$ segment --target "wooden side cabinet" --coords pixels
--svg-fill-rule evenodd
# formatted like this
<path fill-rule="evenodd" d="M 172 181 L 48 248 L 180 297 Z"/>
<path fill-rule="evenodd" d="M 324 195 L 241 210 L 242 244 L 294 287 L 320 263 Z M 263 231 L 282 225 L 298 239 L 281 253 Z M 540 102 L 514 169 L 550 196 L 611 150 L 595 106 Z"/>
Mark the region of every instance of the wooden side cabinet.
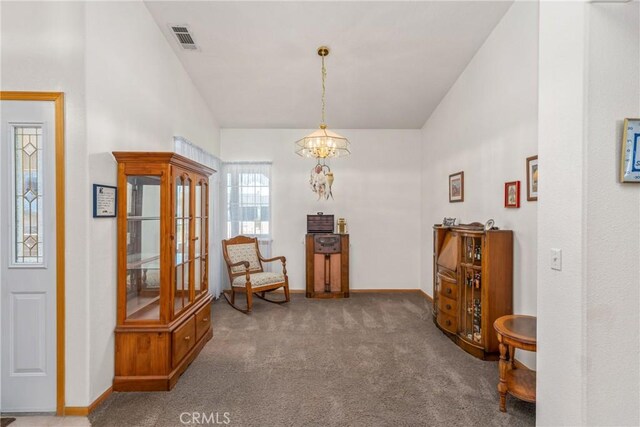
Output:
<path fill-rule="evenodd" d="M 115 331 L 115 374 L 113 385 L 114 391 L 151 391 L 170 390 L 184 371 L 212 336 L 211 319 L 211 296 L 208 291 L 209 204 L 209 177 L 214 170 L 173 153 L 113 152 L 118 164 L 118 244 L 117 324 Z"/>
<path fill-rule="evenodd" d="M 349 234 L 307 234 L 305 238 L 306 258 L 306 298 L 349 298 Z"/>
<path fill-rule="evenodd" d="M 498 359 L 498 341 L 493 329 L 493 324 L 497 318 L 512 313 L 513 247 L 513 233 L 509 230 L 484 230 L 483 226 L 445 227 L 434 225 L 433 280 L 433 320 L 440 329 L 463 349 L 476 357 L 484 359 Z"/>

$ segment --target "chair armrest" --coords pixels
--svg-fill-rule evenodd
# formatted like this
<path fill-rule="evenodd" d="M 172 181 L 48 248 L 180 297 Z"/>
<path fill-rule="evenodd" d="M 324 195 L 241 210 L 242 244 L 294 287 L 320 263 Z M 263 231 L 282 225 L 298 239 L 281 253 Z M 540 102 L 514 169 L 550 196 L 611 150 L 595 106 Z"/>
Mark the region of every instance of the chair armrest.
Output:
<path fill-rule="evenodd" d="M 225 262 L 226 260 L 230 269 L 234 267 L 240 266 L 244 266 L 245 270 L 245 275 L 247 284 L 248 283 L 250 283 L 250 269 L 249 271 L 250 263 L 247 261 L 239 261 L 235 263 L 228 263 L 228 260 L 225 256 Z M 232 283 L 233 281 L 233 276 L 230 276 L 230 279 Z M 230 285 L 233 287 L 233 284 Z"/>
<path fill-rule="evenodd" d="M 286 261 L 286 257 L 284 256 L 279 256 L 277 257 L 269 258 L 267 259 L 260 257 L 260 260 L 263 262 L 273 262 L 279 260 L 281 260 L 284 264 Z"/>
<path fill-rule="evenodd" d="M 248 261 L 238 261 L 238 262 L 230 264 L 229 263 L 229 267 L 231 267 L 244 266 L 246 270 L 247 269 L 248 269 L 250 264 L 249 263 Z"/>
<path fill-rule="evenodd" d="M 265 259 L 259 253 L 259 257 L 262 262 L 273 262 L 279 260 L 282 262 L 282 267 L 283 273 L 286 277 L 287 274 L 286 263 L 286 258 L 285 256 L 281 256 Z"/>

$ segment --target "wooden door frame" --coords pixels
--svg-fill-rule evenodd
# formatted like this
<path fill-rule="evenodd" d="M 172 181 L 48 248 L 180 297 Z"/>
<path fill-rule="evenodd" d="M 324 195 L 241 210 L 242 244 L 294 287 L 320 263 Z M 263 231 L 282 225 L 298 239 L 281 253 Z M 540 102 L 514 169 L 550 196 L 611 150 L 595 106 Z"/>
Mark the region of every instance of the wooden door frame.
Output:
<path fill-rule="evenodd" d="M 56 198 L 55 202 L 56 210 L 56 337 L 56 414 L 60 416 L 64 415 L 65 399 L 65 172 L 64 121 L 64 92 L 34 92 L 0 91 L 0 100 L 13 101 L 54 101 L 55 113 L 55 138 Z"/>

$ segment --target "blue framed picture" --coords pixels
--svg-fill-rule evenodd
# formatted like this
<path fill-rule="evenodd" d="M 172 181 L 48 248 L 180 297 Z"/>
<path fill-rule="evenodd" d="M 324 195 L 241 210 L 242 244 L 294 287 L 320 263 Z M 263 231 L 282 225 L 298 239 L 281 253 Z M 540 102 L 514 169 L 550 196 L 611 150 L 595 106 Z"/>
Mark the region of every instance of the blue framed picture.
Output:
<path fill-rule="evenodd" d="M 626 118 L 624 123 L 621 153 L 620 180 L 623 183 L 640 183 L 640 119 Z"/>
<path fill-rule="evenodd" d="M 93 218 L 103 218 L 116 217 L 117 209 L 117 187 L 97 184 L 93 184 Z"/>
<path fill-rule="evenodd" d="M 632 158 L 631 167 L 632 172 L 640 172 L 640 152 L 638 148 L 640 136 L 640 134 L 636 133 L 635 135 L 634 133 L 634 142 Z"/>

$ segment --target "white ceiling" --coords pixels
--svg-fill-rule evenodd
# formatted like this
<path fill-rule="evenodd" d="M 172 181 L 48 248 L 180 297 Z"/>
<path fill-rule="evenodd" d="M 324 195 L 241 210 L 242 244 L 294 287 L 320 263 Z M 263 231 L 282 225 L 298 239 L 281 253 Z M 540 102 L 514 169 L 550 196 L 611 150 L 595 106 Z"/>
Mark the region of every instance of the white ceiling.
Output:
<path fill-rule="evenodd" d="M 327 60 L 327 122 L 331 128 L 420 128 L 510 6 L 511 1 L 367 2 L 273 2 L 147 1 L 146 5 L 223 128 L 314 128 L 320 123 L 321 61 L 315 50 L 323 43 L 332 49 Z M 200 51 L 183 51 L 170 32 L 168 24 L 188 24 Z"/>

